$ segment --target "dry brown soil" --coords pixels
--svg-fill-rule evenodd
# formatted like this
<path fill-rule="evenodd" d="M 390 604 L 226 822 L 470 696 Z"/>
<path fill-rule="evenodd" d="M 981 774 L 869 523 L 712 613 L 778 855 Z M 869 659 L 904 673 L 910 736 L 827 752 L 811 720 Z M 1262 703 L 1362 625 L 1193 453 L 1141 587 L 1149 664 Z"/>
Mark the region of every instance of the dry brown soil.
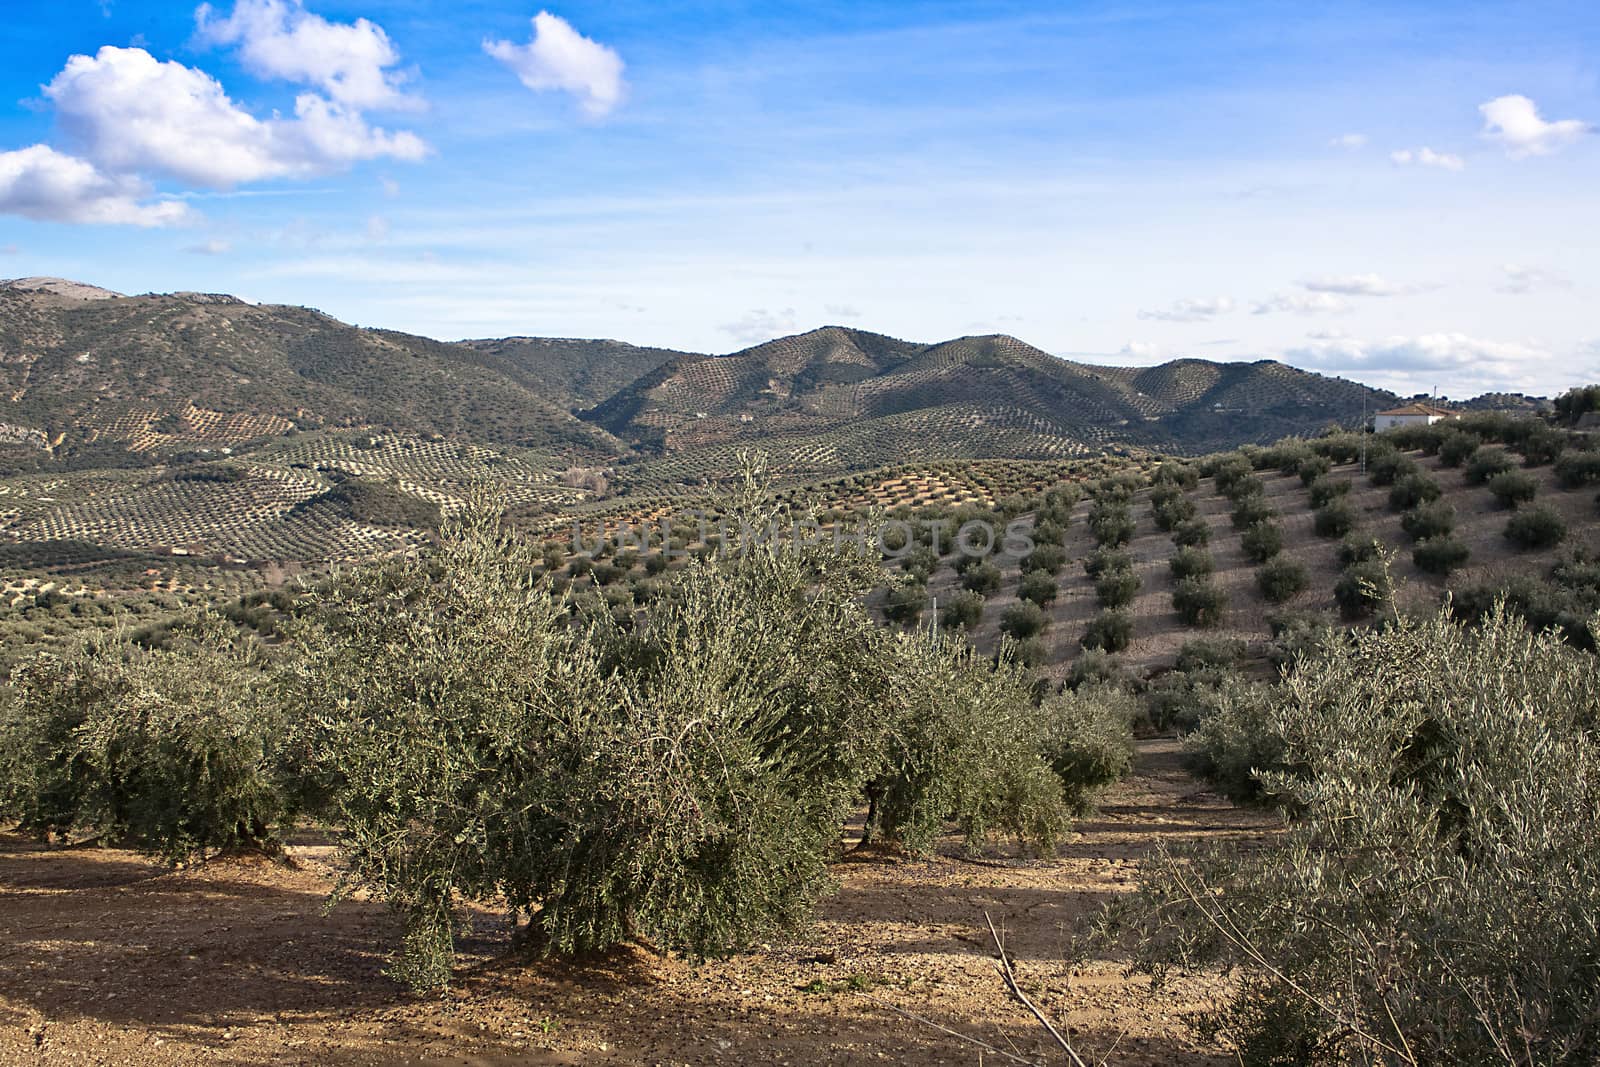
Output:
<path fill-rule="evenodd" d="M 414 997 L 381 974 L 397 933 L 393 918 L 376 903 L 350 902 L 323 913 L 338 857 L 326 843 L 308 837 L 292 848 L 298 867 L 238 860 L 173 871 L 121 850 L 51 850 L 14 835 L 0 835 L 0 1064 L 747 1064 L 997 1064 L 1005 1061 L 930 1025 L 934 1023 L 1015 1054 L 1052 1063 L 1041 1031 L 1005 993 L 996 973 L 984 912 L 1004 931 L 1023 986 L 1093 1061 L 1135 1065 L 1227 1063 L 1223 1050 L 1200 1043 L 1183 1019 L 1226 990 L 1218 977 L 1186 979 L 1155 994 L 1118 959 L 1067 962 L 1071 927 L 1135 884 L 1141 859 L 1160 842 L 1234 839 L 1244 848 L 1273 833 L 1273 820 L 1207 793 L 1180 768 L 1175 741 L 1143 741 L 1136 775 L 1104 796 L 1099 812 L 1081 821 L 1053 861 L 1021 861 L 999 850 L 978 861 L 962 859 L 953 839 L 930 861 L 857 853 L 836 865 L 840 891 L 820 906 L 815 924 L 792 941 L 698 967 L 632 947 L 592 962 L 521 961 L 507 957 L 506 920 L 485 912 L 464 945 L 456 982 L 448 994 Z"/>

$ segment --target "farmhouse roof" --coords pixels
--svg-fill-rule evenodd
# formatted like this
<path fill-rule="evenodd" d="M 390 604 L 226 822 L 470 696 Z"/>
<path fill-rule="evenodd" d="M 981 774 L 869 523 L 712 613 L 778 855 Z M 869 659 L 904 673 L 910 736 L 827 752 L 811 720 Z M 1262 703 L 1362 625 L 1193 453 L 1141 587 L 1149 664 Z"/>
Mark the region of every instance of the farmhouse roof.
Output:
<path fill-rule="evenodd" d="M 1419 402 L 1392 409 L 1381 411 L 1376 414 L 1387 416 L 1414 416 L 1451 417 L 1455 415 L 1454 411 L 1433 405 Z"/>

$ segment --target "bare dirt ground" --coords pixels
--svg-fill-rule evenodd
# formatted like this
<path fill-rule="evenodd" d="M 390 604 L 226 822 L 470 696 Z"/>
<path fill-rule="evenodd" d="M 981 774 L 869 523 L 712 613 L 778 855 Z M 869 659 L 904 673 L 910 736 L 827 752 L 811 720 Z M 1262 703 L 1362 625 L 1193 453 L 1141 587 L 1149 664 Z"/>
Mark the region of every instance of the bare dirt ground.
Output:
<path fill-rule="evenodd" d="M 486 914 L 464 946 L 456 983 L 446 995 L 414 997 L 382 975 L 383 955 L 396 944 L 397 926 L 382 906 L 354 901 L 323 914 L 336 857 L 326 843 L 309 838 L 293 849 L 298 868 L 235 860 L 176 872 L 112 849 L 48 850 L 17 836 L 0 835 L 0 1064 L 747 1064 L 993 1064 L 1003 1060 L 936 1029 L 933 1022 L 1025 1058 L 1051 1062 L 1041 1032 L 1005 992 L 996 974 L 983 913 L 1003 929 L 1023 986 L 1093 1061 L 1142 1065 L 1227 1063 L 1224 1050 L 1200 1044 L 1183 1020 L 1227 988 L 1219 977 L 1186 979 L 1155 994 L 1117 958 L 1068 963 L 1071 926 L 1135 884 L 1141 859 L 1160 842 L 1231 840 L 1246 848 L 1273 833 L 1273 820 L 1208 794 L 1180 768 L 1175 741 L 1143 741 L 1136 775 L 1104 796 L 1100 811 L 1080 822 L 1054 861 L 1019 861 L 997 852 L 978 862 L 961 859 L 953 840 L 931 861 L 857 854 L 836 866 L 841 888 L 799 938 L 725 961 L 693 965 L 633 948 L 582 964 L 508 959 L 505 919 Z"/>

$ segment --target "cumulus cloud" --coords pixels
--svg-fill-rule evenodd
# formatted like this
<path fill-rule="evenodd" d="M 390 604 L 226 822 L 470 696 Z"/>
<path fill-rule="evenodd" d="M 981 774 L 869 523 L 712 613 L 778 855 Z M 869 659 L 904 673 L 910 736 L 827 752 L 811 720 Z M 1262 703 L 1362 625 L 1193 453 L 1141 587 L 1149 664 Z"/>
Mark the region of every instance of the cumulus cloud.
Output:
<path fill-rule="evenodd" d="M 405 74 L 390 69 L 400 62 L 401 56 L 383 29 L 363 17 L 350 24 L 330 22 L 305 10 L 301 0 L 237 0 L 231 14 L 222 19 L 209 4 L 202 4 L 196 13 L 199 41 L 206 45 L 235 46 L 245 67 L 257 75 L 315 87 L 340 106 L 360 110 L 417 106 L 419 102 L 402 91 Z"/>
<path fill-rule="evenodd" d="M 1453 171 L 1462 171 L 1466 163 L 1459 155 L 1437 152 L 1427 146 L 1416 149 L 1404 149 L 1395 151 L 1390 154 L 1391 161 L 1398 166 L 1409 166 L 1414 165 Z"/>
<path fill-rule="evenodd" d="M 370 126 L 361 114 L 311 92 L 297 97 L 294 118 L 258 119 L 233 103 L 219 82 L 203 72 L 172 61 L 159 61 L 142 49 L 105 46 L 96 56 L 74 55 L 43 91 L 55 105 L 62 129 L 89 159 L 110 172 L 160 175 L 199 186 L 221 188 L 269 178 L 302 178 L 342 169 L 358 161 L 382 157 L 415 160 L 427 155 L 427 146 L 411 132 L 390 132 Z"/>
<path fill-rule="evenodd" d="M 796 311 L 792 308 L 786 308 L 779 311 L 772 311 L 764 308 L 750 311 L 738 320 L 719 327 L 721 331 L 730 335 L 740 344 L 753 345 L 796 332 Z"/>
<path fill-rule="evenodd" d="M 1338 291 L 1313 290 L 1305 292 L 1289 292 L 1276 294 L 1267 300 L 1256 302 L 1251 310 L 1254 315 L 1263 315 L 1281 312 L 1304 315 L 1327 314 L 1342 314 L 1351 310 L 1351 306 Z"/>
<path fill-rule="evenodd" d="M 1503 146 L 1508 156 L 1515 159 L 1552 153 L 1593 131 L 1593 127 L 1581 120 L 1571 119 L 1548 122 L 1541 117 L 1534 101 L 1523 95 L 1507 95 L 1488 101 L 1478 108 L 1484 119 L 1482 136 Z"/>
<path fill-rule="evenodd" d="M 1332 372 L 1353 372 L 1394 382 L 1406 382 L 1423 375 L 1450 393 L 1463 392 L 1462 382 L 1468 389 L 1490 387 L 1516 387 L 1527 382 L 1531 373 L 1555 358 L 1551 352 L 1532 344 L 1481 339 L 1460 333 L 1436 333 L 1412 337 L 1398 336 L 1371 342 L 1347 337 L 1319 341 L 1285 352 L 1286 360 L 1318 370 Z"/>
<path fill-rule="evenodd" d="M 148 187 L 135 179 L 104 174 L 91 163 L 41 144 L 14 151 L 0 152 L 0 212 L 37 220 L 73 223 L 120 224 L 148 227 L 174 225 L 190 219 L 189 209 L 178 201 L 150 199 Z"/>
<path fill-rule="evenodd" d="M 209 256 L 219 256 L 228 254 L 232 249 L 231 242 L 219 239 L 212 239 L 185 247 L 184 251 L 191 254 Z"/>
<path fill-rule="evenodd" d="M 1571 280 L 1558 273 L 1536 267 L 1513 264 L 1506 264 L 1502 266 L 1504 281 L 1496 290 L 1502 293 L 1518 295 L 1555 289 L 1568 289 L 1573 286 Z"/>
<path fill-rule="evenodd" d="M 1334 138 L 1330 142 L 1330 147 L 1338 148 L 1350 151 L 1358 150 L 1368 145 L 1368 139 L 1366 135 L 1359 133 L 1347 133 Z"/>
<path fill-rule="evenodd" d="M 1232 311 L 1236 305 L 1231 298 L 1223 296 L 1210 298 L 1191 298 L 1179 300 L 1164 309 L 1140 310 L 1137 315 L 1140 319 L 1171 322 L 1203 322 Z"/>
<path fill-rule="evenodd" d="M 1383 297 L 1395 295 L 1401 292 L 1401 288 L 1387 281 L 1378 274 L 1351 275 L 1314 277 L 1300 282 L 1303 289 L 1315 293 L 1325 293 L 1346 296 L 1368 296 Z"/>
<path fill-rule="evenodd" d="M 533 38 L 524 46 L 501 40 L 484 40 L 483 47 L 485 52 L 508 67 L 528 89 L 538 92 L 553 90 L 567 92 L 577 98 L 581 110 L 588 117 L 598 119 L 612 112 L 625 96 L 624 63 L 616 51 L 580 34 L 565 20 L 542 10 L 533 20 Z"/>

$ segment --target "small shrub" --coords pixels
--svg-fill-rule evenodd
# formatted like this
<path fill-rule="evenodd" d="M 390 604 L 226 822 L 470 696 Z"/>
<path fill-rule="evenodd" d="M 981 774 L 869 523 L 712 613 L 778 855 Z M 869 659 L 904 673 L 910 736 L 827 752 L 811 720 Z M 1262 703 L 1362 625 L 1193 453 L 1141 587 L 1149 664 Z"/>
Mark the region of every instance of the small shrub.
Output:
<path fill-rule="evenodd" d="M 1245 553 L 1254 563 L 1264 563 L 1276 556 L 1282 551 L 1284 541 L 1282 528 L 1274 522 L 1264 521 L 1251 526 L 1241 536 L 1241 545 Z"/>
<path fill-rule="evenodd" d="M 1159 529 L 1166 532 L 1171 532 L 1178 526 L 1193 519 L 1197 511 L 1196 504 L 1189 498 L 1180 493 L 1152 502 L 1152 516 Z"/>
<path fill-rule="evenodd" d="M 1472 458 L 1480 446 L 1480 440 L 1473 434 L 1458 432 L 1451 432 L 1443 439 L 1438 453 L 1441 465 L 1448 468 L 1460 468 Z"/>
<path fill-rule="evenodd" d="M 1238 500 L 1232 512 L 1231 521 L 1235 529 L 1244 529 L 1257 524 L 1267 522 L 1277 517 L 1278 513 L 1267 500 L 1264 495 L 1255 494 Z"/>
<path fill-rule="evenodd" d="M 1096 504 L 1089 517 L 1088 525 L 1098 544 L 1107 547 L 1117 547 L 1128 544 L 1135 535 L 1136 525 L 1131 513 L 1125 503 L 1102 502 Z"/>
<path fill-rule="evenodd" d="M 1134 566 L 1132 557 L 1126 550 L 1101 548 L 1084 560 L 1084 569 L 1089 578 L 1098 578 L 1109 571 L 1132 570 Z"/>
<path fill-rule="evenodd" d="M 1369 617 L 1391 601 L 1392 591 L 1388 569 L 1380 558 L 1354 563 L 1346 567 L 1335 585 L 1334 596 L 1345 618 L 1352 620 Z"/>
<path fill-rule="evenodd" d="M 1303 485 L 1309 487 L 1320 479 L 1328 475 L 1332 468 L 1332 462 L 1327 456 L 1311 455 L 1305 457 L 1300 460 L 1295 471 L 1298 475 Z"/>
<path fill-rule="evenodd" d="M 1042 571 L 1051 575 L 1057 575 L 1066 561 L 1066 550 L 1059 544 L 1037 543 L 1032 552 L 1022 560 L 1023 571 Z"/>
<path fill-rule="evenodd" d="M 1309 486 L 1310 500 L 1313 508 L 1320 509 L 1351 492 L 1352 484 L 1346 477 L 1324 477 L 1316 480 Z"/>
<path fill-rule="evenodd" d="M 1338 550 L 1338 561 L 1343 568 L 1353 564 L 1382 559 L 1385 549 L 1384 541 L 1370 534 L 1362 535 L 1351 534 L 1342 540 Z"/>
<path fill-rule="evenodd" d="M 1436 500 L 1441 496 L 1442 490 L 1435 480 L 1425 473 L 1419 471 L 1404 476 L 1397 480 L 1391 488 L 1389 496 L 1389 505 L 1392 510 L 1405 511 Z"/>
<path fill-rule="evenodd" d="M 1252 475 L 1254 469 L 1252 464 L 1242 456 L 1235 454 L 1226 454 L 1209 462 L 1204 472 L 1213 478 L 1217 491 L 1225 495 L 1240 481 Z"/>
<path fill-rule="evenodd" d="M 1035 603 L 1023 601 L 1006 609 L 1002 614 L 999 626 L 1001 631 L 1017 640 L 1024 640 L 1041 632 L 1050 623 L 1047 614 Z"/>
<path fill-rule="evenodd" d="M 1518 547 L 1527 550 L 1547 548 L 1559 544 L 1567 536 L 1567 525 L 1558 513 L 1546 506 L 1519 511 L 1510 517 L 1505 530 L 1505 537 Z"/>
<path fill-rule="evenodd" d="M 1192 490 L 1198 487 L 1200 475 L 1197 469 L 1191 464 L 1165 460 L 1157 469 L 1152 481 L 1155 486 L 1171 485 L 1183 490 Z"/>
<path fill-rule="evenodd" d="M 1080 642 L 1085 649 L 1094 649 L 1110 653 L 1124 651 L 1130 644 L 1134 630 L 1132 615 L 1124 610 L 1108 609 L 1102 611 L 1092 620 Z"/>
<path fill-rule="evenodd" d="M 1378 486 L 1386 486 L 1393 485 L 1402 478 L 1419 470 L 1415 461 L 1403 453 L 1397 451 L 1379 453 L 1370 459 L 1368 467 L 1368 477 L 1372 484 Z"/>
<path fill-rule="evenodd" d="M 1018 595 L 1020 599 L 1033 602 L 1042 606 L 1052 603 L 1058 596 L 1058 585 L 1056 579 L 1049 573 L 1043 570 L 1032 570 L 1024 573 L 1019 584 Z"/>
<path fill-rule="evenodd" d="M 1214 560 L 1210 552 L 1204 549 L 1187 547 L 1178 550 L 1169 560 L 1169 568 L 1173 577 L 1179 580 L 1195 576 L 1209 575 L 1215 571 Z"/>
<path fill-rule="evenodd" d="M 1359 517 L 1355 506 L 1347 499 L 1335 499 L 1314 512 L 1313 528 L 1317 535 L 1326 538 L 1342 538 L 1352 531 L 1357 524 Z"/>
<path fill-rule="evenodd" d="M 1482 485 L 1497 475 L 1514 470 L 1515 462 L 1504 449 L 1480 447 L 1465 465 L 1465 477 L 1469 484 Z"/>
<path fill-rule="evenodd" d="M 1413 562 L 1422 570 L 1433 574 L 1446 575 L 1463 565 L 1471 555 L 1468 547 L 1452 536 L 1442 535 L 1421 540 L 1414 548 L 1412 554 Z"/>
<path fill-rule="evenodd" d="M 1104 685 L 1079 685 L 1047 699 L 1042 706 L 1042 717 L 1053 726 L 1044 747 L 1051 766 L 1061 783 L 1067 809 L 1077 815 L 1089 810 L 1093 793 L 1125 777 L 1132 769 L 1136 750 L 1131 725 L 1138 712 L 1137 701 L 1123 689 Z"/>
<path fill-rule="evenodd" d="M 1564 434 L 1547 426 L 1541 426 L 1530 431 L 1522 440 L 1519 449 L 1523 456 L 1525 465 L 1531 467 L 1549 464 L 1562 454 L 1566 446 L 1566 438 Z"/>
<path fill-rule="evenodd" d="M 940 625 L 947 629 L 965 628 L 971 629 L 977 625 L 982 617 L 986 601 L 982 594 L 964 590 L 937 605 L 939 614 L 938 619 Z"/>
<path fill-rule="evenodd" d="M 1172 542 L 1181 547 L 1203 547 L 1208 544 L 1211 536 L 1211 527 L 1204 519 L 1196 517 L 1175 523 L 1171 531 Z"/>
<path fill-rule="evenodd" d="M 919 583 L 906 583 L 893 588 L 886 594 L 882 608 L 885 618 L 892 622 L 905 626 L 915 625 L 920 619 L 923 611 L 930 601 L 927 588 Z"/>
<path fill-rule="evenodd" d="M 1264 497 L 1265 489 L 1265 484 L 1258 476 L 1251 474 L 1232 482 L 1226 489 L 1224 495 L 1236 506 L 1253 497 Z"/>
<path fill-rule="evenodd" d="M 1512 470 L 1495 475 L 1488 481 L 1488 489 L 1501 507 L 1511 509 L 1532 501 L 1537 493 L 1537 484 L 1533 478 L 1524 472 Z"/>
<path fill-rule="evenodd" d="M 1283 603 L 1293 598 L 1309 586 L 1309 577 L 1306 567 L 1298 561 L 1287 556 L 1280 555 L 1263 564 L 1257 571 L 1257 585 L 1264 598 L 1273 603 Z"/>
<path fill-rule="evenodd" d="M 1181 619 L 1188 625 L 1200 627 L 1214 627 L 1220 623 L 1227 606 L 1227 597 L 1208 576 L 1192 576 L 1181 579 L 1177 584 L 1172 595 L 1173 604 Z"/>
<path fill-rule="evenodd" d="M 1236 639 L 1208 638 L 1191 638 L 1183 643 L 1176 657 L 1175 668 L 1179 671 L 1187 673 L 1211 669 L 1230 669 L 1238 665 L 1246 653 L 1246 646 L 1243 641 Z"/>
<path fill-rule="evenodd" d="M 1446 536 L 1453 532 L 1456 517 L 1454 507 L 1442 501 L 1436 501 L 1407 512 L 1401 519 L 1401 524 L 1404 531 L 1413 541 L 1419 541 Z"/>
<path fill-rule="evenodd" d="M 1072 662 L 1063 683 L 1065 688 L 1074 691 L 1083 687 L 1101 685 L 1123 687 L 1132 684 L 1133 680 L 1114 655 L 1097 649 L 1088 649 Z"/>
<path fill-rule="evenodd" d="M 967 590 L 982 594 L 991 594 L 999 589 L 1002 581 L 1002 573 L 997 565 L 987 562 L 983 562 L 968 567 L 962 575 L 961 584 Z"/>
<path fill-rule="evenodd" d="M 1014 647 L 1014 655 L 1017 663 L 1023 667 L 1032 670 L 1044 664 L 1048 658 L 1048 648 L 1046 644 L 1041 638 L 1036 636 L 1016 643 Z"/>
<path fill-rule="evenodd" d="M 1123 607 L 1131 603 L 1141 586 L 1142 582 L 1137 572 L 1130 570 L 1117 570 L 1103 572 L 1096 581 L 1096 592 L 1099 603 L 1104 607 L 1111 608 Z"/>
<path fill-rule="evenodd" d="M 1556 461 L 1554 471 L 1561 487 L 1572 490 L 1600 483 L 1600 451 L 1592 452 L 1567 452 Z"/>

